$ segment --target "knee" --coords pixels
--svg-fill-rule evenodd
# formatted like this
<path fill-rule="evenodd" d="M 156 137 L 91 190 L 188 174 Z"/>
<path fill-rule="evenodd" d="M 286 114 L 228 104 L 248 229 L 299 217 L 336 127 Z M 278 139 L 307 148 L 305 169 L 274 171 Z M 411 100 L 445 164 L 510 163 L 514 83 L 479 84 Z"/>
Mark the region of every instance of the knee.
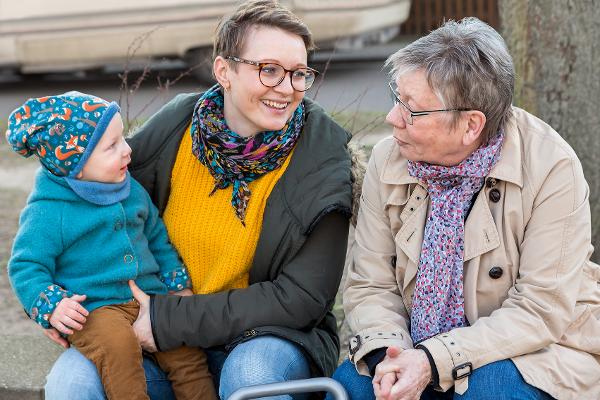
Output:
<path fill-rule="evenodd" d="M 219 390 L 221 398 L 228 398 L 233 392 L 241 387 L 300 379 L 310 378 L 310 368 L 307 358 L 297 346 L 287 340 L 270 336 L 265 336 L 253 339 L 237 346 L 228 356 L 222 368 Z"/>
<path fill-rule="evenodd" d="M 371 400 L 375 399 L 372 383 L 372 379 L 368 376 L 359 375 L 354 365 L 348 360 L 346 360 L 337 368 L 332 377 L 342 385 L 348 394 L 351 400 Z M 326 399 L 330 399 L 329 395 Z"/>
<path fill-rule="evenodd" d="M 75 344 L 79 349 L 81 353 L 94 360 L 108 359 L 111 360 L 122 360 L 123 364 L 131 360 L 142 360 L 142 351 L 132 329 L 126 330 L 117 330 L 110 334 L 93 334 L 79 340 Z"/>
<path fill-rule="evenodd" d="M 463 400 L 480 399 L 503 398 L 538 399 L 538 390 L 525 382 L 520 373 L 512 361 L 508 359 L 494 362 L 474 370 L 470 377 L 467 391 L 462 395 L 455 394 L 455 399 Z"/>
<path fill-rule="evenodd" d="M 94 364 L 91 362 L 75 349 L 71 348 L 63 353 L 55 363 L 47 377 L 46 384 L 44 390 L 46 400 L 71 399 L 75 398 L 85 400 L 105 400 L 103 387 Z"/>

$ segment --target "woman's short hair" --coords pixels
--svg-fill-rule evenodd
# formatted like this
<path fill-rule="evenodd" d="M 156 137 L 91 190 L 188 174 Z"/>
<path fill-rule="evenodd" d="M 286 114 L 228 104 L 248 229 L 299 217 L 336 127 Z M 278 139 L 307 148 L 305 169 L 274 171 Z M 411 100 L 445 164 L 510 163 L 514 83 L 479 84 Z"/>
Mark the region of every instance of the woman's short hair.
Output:
<path fill-rule="evenodd" d="M 498 32 L 485 23 L 474 17 L 467 17 L 458 22 L 450 20 L 434 31 L 410 44 L 389 57 L 385 64 L 392 66 L 391 74 L 394 80 L 405 73 L 420 70 L 424 70 L 429 86 L 442 102 L 445 108 L 466 108 L 478 110 L 484 113 L 487 121 L 482 133 L 485 140 L 498 133 L 505 125 L 511 114 L 515 75 L 513 63 L 504 41 Z M 454 123 L 458 120 L 459 114 L 454 112 Z"/>
<path fill-rule="evenodd" d="M 312 51 L 315 47 L 311 33 L 306 24 L 290 11 L 280 5 L 277 0 L 251 0 L 241 3 L 231 15 L 226 16 L 220 21 L 216 31 L 213 49 L 213 59 L 219 56 L 225 57 L 230 56 L 240 56 L 243 51 L 248 31 L 255 26 L 265 26 L 277 28 L 296 35 L 300 36 L 304 42 L 307 52 Z"/>

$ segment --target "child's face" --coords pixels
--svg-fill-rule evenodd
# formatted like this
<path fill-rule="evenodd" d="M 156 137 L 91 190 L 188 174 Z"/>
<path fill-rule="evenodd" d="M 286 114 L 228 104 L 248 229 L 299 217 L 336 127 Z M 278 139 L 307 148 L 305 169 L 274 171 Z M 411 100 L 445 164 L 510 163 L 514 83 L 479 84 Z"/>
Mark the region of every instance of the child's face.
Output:
<path fill-rule="evenodd" d="M 123 124 L 120 113 L 116 113 L 100 140 L 97 144 L 77 178 L 82 180 L 109 183 L 118 183 L 123 181 L 126 177 L 127 167 L 131 160 L 131 149 L 123 137 Z"/>

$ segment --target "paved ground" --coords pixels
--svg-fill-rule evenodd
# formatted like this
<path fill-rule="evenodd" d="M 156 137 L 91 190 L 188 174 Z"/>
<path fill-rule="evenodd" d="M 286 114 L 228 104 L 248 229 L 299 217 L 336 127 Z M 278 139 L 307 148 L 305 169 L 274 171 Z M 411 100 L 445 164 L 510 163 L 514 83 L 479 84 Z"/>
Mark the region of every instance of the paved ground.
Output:
<path fill-rule="evenodd" d="M 39 334 L 38 328 L 26 317 L 9 284 L 6 269 L 6 264 L 8 260 L 12 243 L 18 224 L 18 218 L 20 211 L 24 205 L 28 194 L 33 184 L 33 176 L 38 164 L 32 160 L 25 160 L 11 152 L 5 142 L 1 134 L 0 147 L 0 333 L 5 334 L 11 334 L 24 335 Z"/>

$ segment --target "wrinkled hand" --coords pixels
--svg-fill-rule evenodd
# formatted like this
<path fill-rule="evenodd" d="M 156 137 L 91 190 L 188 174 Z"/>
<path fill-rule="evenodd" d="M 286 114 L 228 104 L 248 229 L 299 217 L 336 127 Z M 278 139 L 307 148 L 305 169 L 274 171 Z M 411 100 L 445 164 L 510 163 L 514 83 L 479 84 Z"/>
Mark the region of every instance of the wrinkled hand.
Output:
<path fill-rule="evenodd" d="M 190 296 L 194 295 L 193 291 L 189 288 L 185 288 L 185 289 L 178 291 L 172 293 L 172 294 L 180 296 Z"/>
<path fill-rule="evenodd" d="M 129 285 L 134 297 L 140 306 L 139 314 L 133 325 L 134 332 L 142 348 L 147 351 L 152 353 L 157 351 L 157 349 L 152 332 L 151 322 L 149 313 L 150 301 L 150 297 L 137 286 L 133 280 L 129 280 Z"/>
<path fill-rule="evenodd" d="M 68 350 L 70 346 L 69 342 L 64 338 L 62 337 L 58 331 L 54 328 L 50 328 L 48 329 L 43 329 L 43 331 L 44 335 L 52 341 Z"/>
<path fill-rule="evenodd" d="M 73 295 L 72 297 L 64 298 L 60 301 L 50 317 L 49 322 L 58 332 L 69 335 L 73 334 L 73 329 L 80 331 L 83 329 L 83 326 L 89 313 L 80 303 L 86 299 L 86 295 Z"/>
<path fill-rule="evenodd" d="M 424 391 L 431 379 L 431 368 L 427 356 L 423 350 L 410 349 L 402 350 L 397 347 L 393 346 L 387 349 L 386 356 L 382 362 L 378 364 L 373 380 L 373 384 L 375 395 L 378 400 L 419 400 L 422 393 Z"/>

